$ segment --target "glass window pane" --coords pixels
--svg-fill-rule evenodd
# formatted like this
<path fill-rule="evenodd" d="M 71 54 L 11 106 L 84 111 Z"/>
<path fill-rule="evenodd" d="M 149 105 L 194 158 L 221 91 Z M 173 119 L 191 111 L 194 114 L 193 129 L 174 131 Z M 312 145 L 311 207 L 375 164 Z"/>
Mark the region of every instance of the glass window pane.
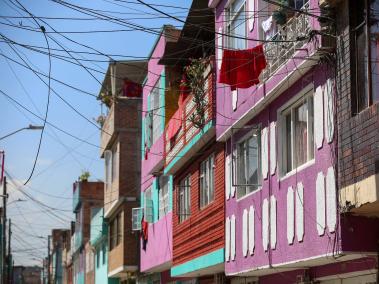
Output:
<path fill-rule="evenodd" d="M 295 108 L 294 112 L 295 140 L 294 150 L 295 154 L 295 161 L 297 167 L 303 164 L 307 161 L 307 149 L 308 149 L 307 145 L 308 141 L 307 124 L 307 104 L 305 103 Z"/>
<path fill-rule="evenodd" d="M 248 187 L 250 192 L 256 189 L 257 189 L 258 181 L 258 165 L 259 167 L 258 161 L 259 157 L 258 156 L 258 141 L 257 136 L 253 136 L 248 140 L 247 157 L 248 162 L 247 165 L 247 183 L 253 186 Z"/>
<path fill-rule="evenodd" d="M 285 120 L 286 126 L 285 130 L 286 134 L 286 172 L 290 172 L 292 169 L 292 136 L 291 117 L 291 113 L 290 113 L 286 116 Z"/>
<path fill-rule="evenodd" d="M 308 134 L 309 141 L 308 148 L 309 152 L 308 156 L 308 160 L 312 160 L 314 157 L 314 151 L 315 147 L 314 140 L 314 113 L 313 96 L 310 96 L 308 99 L 309 106 L 308 107 L 308 126 L 309 136 Z"/>

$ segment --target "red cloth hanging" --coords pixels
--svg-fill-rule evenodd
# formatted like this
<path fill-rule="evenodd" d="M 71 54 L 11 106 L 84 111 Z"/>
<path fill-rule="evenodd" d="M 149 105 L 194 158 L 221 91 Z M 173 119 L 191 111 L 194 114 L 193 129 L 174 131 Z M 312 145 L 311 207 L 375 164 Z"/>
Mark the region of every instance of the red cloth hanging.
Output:
<path fill-rule="evenodd" d="M 178 109 L 174 114 L 168 123 L 167 130 L 167 138 L 169 141 L 172 140 L 179 131 L 182 125 L 182 122 L 184 118 L 184 102 L 188 96 L 189 94 L 189 90 L 187 86 L 185 77 L 184 74 L 180 84 L 180 93 L 178 101 Z"/>
<path fill-rule="evenodd" d="M 248 88 L 259 83 L 259 76 L 264 68 L 266 67 L 266 61 L 263 48 L 263 45 L 259 45 L 253 48 L 244 50 L 230 50 L 226 49 L 223 51 L 223 55 L 222 62 L 219 79 L 219 83 L 222 83 L 230 85 L 232 91 L 238 88 Z"/>
<path fill-rule="evenodd" d="M 130 80 L 126 78 L 124 78 L 123 86 L 122 88 L 123 96 L 128 97 L 140 97 L 142 93 L 142 87 L 141 85 Z"/>
<path fill-rule="evenodd" d="M 144 216 L 143 216 L 141 220 L 142 235 L 142 239 L 145 241 L 149 240 L 148 239 L 148 222 L 145 221 Z"/>

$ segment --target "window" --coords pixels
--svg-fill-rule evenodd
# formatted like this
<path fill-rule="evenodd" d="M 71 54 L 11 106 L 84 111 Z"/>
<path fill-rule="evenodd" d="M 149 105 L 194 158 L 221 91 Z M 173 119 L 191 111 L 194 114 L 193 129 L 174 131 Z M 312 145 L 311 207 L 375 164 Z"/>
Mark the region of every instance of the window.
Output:
<path fill-rule="evenodd" d="M 112 182 L 116 181 L 118 178 L 118 158 L 119 154 L 118 147 L 118 143 L 113 147 L 112 152 L 112 163 L 111 178 Z"/>
<path fill-rule="evenodd" d="M 204 207 L 210 203 L 214 200 L 214 174 L 215 170 L 214 159 L 214 154 L 212 154 L 204 161 L 200 164 L 200 176 L 199 180 L 200 186 L 200 208 Z"/>
<path fill-rule="evenodd" d="M 160 94 L 160 84 L 161 80 L 159 78 L 158 80 L 151 92 L 149 97 L 150 103 L 150 112 L 152 117 L 150 118 L 152 119 L 151 124 L 151 134 L 152 144 L 155 143 L 162 133 L 161 125 L 162 117 L 161 113 Z"/>
<path fill-rule="evenodd" d="M 112 250 L 115 246 L 116 248 L 117 236 L 117 217 L 113 219 L 110 224 L 110 250 Z"/>
<path fill-rule="evenodd" d="M 149 223 L 153 223 L 153 209 L 152 192 L 151 187 L 145 191 L 144 198 L 144 220 Z"/>
<path fill-rule="evenodd" d="M 183 179 L 179 184 L 178 197 L 178 202 L 179 221 L 182 222 L 190 217 L 190 191 L 191 187 L 190 180 L 190 175 L 189 175 Z"/>
<path fill-rule="evenodd" d="M 260 149 L 260 131 L 255 131 L 251 134 L 249 134 L 247 138 L 237 143 L 235 152 L 236 158 L 235 165 L 236 173 L 234 173 L 237 188 L 237 198 L 240 198 L 258 189 L 260 180 L 260 170 L 261 166 Z"/>
<path fill-rule="evenodd" d="M 166 215 L 168 211 L 169 205 L 169 176 L 160 176 L 158 181 L 159 185 L 159 218 L 160 218 Z"/>
<path fill-rule="evenodd" d="M 105 265 L 106 261 L 106 243 L 103 243 L 102 246 L 102 264 Z"/>
<path fill-rule="evenodd" d="M 98 250 L 96 250 L 96 267 L 99 268 L 100 266 L 100 251 Z"/>
<path fill-rule="evenodd" d="M 287 173 L 306 163 L 314 158 L 314 141 L 313 102 L 313 97 L 310 93 L 313 91 L 308 91 L 302 98 L 282 112 L 282 118 L 283 130 L 282 134 L 283 138 L 283 167 L 284 173 Z"/>
<path fill-rule="evenodd" d="M 122 234 L 123 236 L 122 232 L 123 228 L 122 223 L 122 213 L 120 212 L 117 216 L 117 236 L 116 245 L 119 245 L 121 243 L 122 239 Z"/>
<path fill-rule="evenodd" d="M 226 16 L 227 22 L 226 31 L 229 36 L 227 39 L 227 47 L 233 49 L 244 49 L 247 47 L 246 40 L 247 35 L 246 14 L 246 0 L 234 0 L 231 4 L 226 10 Z M 237 38 L 234 36 L 242 37 L 244 38 Z"/>
<path fill-rule="evenodd" d="M 378 1 L 354 1 L 349 1 L 351 37 L 351 61 L 352 77 L 351 81 L 352 89 L 352 113 L 357 114 L 379 99 L 379 82 L 378 70 L 379 66 L 378 59 L 379 36 L 378 38 L 379 29 L 378 18 L 379 6 Z"/>
<path fill-rule="evenodd" d="M 111 250 L 121 243 L 122 237 L 122 227 L 123 229 L 122 222 L 122 216 L 120 212 L 111 222 L 110 225 L 110 250 Z"/>

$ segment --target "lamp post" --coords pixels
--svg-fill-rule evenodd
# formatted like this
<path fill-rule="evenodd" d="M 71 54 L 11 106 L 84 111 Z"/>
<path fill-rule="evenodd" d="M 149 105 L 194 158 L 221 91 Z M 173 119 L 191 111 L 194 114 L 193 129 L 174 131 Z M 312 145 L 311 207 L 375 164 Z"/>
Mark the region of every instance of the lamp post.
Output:
<path fill-rule="evenodd" d="M 24 130 L 42 130 L 43 128 L 43 126 L 39 126 L 33 125 L 30 124 L 28 127 L 24 127 L 8 134 L 2 137 L 0 137 L 0 140 L 2 140 L 12 135 Z"/>

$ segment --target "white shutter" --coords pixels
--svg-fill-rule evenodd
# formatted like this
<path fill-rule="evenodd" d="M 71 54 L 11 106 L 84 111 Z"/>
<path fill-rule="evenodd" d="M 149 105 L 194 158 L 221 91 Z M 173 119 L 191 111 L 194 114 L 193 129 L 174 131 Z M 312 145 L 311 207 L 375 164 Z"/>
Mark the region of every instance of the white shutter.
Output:
<path fill-rule="evenodd" d="M 235 223 L 235 215 L 232 215 L 231 218 L 230 230 L 231 234 L 230 239 L 231 244 L 230 248 L 231 256 L 231 260 L 235 261 L 236 251 L 236 240 Z"/>
<path fill-rule="evenodd" d="M 237 173 L 236 175 L 237 168 L 236 164 L 237 150 L 235 147 L 233 150 L 233 154 L 232 158 L 233 160 L 231 168 L 231 170 L 233 166 L 233 171 L 231 175 L 230 175 L 232 180 L 231 183 L 231 197 L 235 197 L 236 187 L 232 185 L 236 183 L 236 179 Z"/>
<path fill-rule="evenodd" d="M 237 109 L 238 97 L 238 90 L 236 90 L 238 89 L 234 90 L 231 92 L 232 100 L 232 109 L 235 110 Z"/>
<path fill-rule="evenodd" d="M 321 148 L 323 144 L 324 132 L 324 123 L 323 118 L 324 114 L 323 107 L 323 97 L 322 88 L 321 86 L 317 87 L 317 88 L 315 92 L 314 99 L 314 118 L 315 116 L 314 123 L 314 129 L 315 141 L 317 149 Z"/>
<path fill-rule="evenodd" d="M 262 129 L 261 138 L 262 147 L 261 148 L 262 166 L 262 176 L 265 180 L 267 178 L 268 172 L 268 128 L 266 127 Z"/>
<path fill-rule="evenodd" d="M 287 236 L 288 244 L 293 244 L 294 238 L 294 192 L 292 187 L 289 187 L 287 193 Z"/>
<path fill-rule="evenodd" d="M 325 229 L 325 180 L 324 176 L 322 172 L 319 172 L 317 176 L 316 183 L 316 217 L 317 225 L 316 223 L 318 233 L 321 237 L 324 233 Z"/>
<path fill-rule="evenodd" d="M 325 113 L 325 129 L 326 133 L 325 137 L 326 137 L 328 143 L 330 143 L 333 141 L 334 129 L 334 97 L 333 84 L 331 79 L 328 79 L 326 83 L 324 91 Z"/>
<path fill-rule="evenodd" d="M 243 256 L 247 256 L 248 246 L 248 214 L 247 209 L 244 209 L 243 213 L 242 228 L 242 252 Z"/>
<path fill-rule="evenodd" d="M 276 153 L 276 124 L 275 122 L 271 122 L 270 125 L 270 171 L 271 175 L 275 174 L 277 162 Z"/>
<path fill-rule="evenodd" d="M 330 232 L 334 232 L 335 230 L 337 218 L 337 210 L 336 206 L 337 206 L 336 194 L 335 177 L 334 168 L 330 167 L 327 172 L 326 181 L 326 194 L 327 220 L 327 224 L 329 231 Z"/>
<path fill-rule="evenodd" d="M 262 242 L 264 251 L 267 251 L 268 247 L 268 217 L 269 219 L 268 212 L 268 200 L 266 199 L 263 200 L 262 211 Z"/>
<path fill-rule="evenodd" d="M 231 244 L 230 240 L 231 234 L 230 229 L 231 225 L 230 223 L 230 219 L 231 218 L 227 217 L 225 223 L 225 260 L 228 261 L 230 260 L 230 248 Z"/>
<path fill-rule="evenodd" d="M 255 12 L 254 14 L 255 8 L 255 0 L 248 0 L 248 5 L 247 7 L 248 11 L 247 16 L 248 14 L 248 26 L 250 33 L 253 30 L 254 26 L 254 22 Z"/>
<path fill-rule="evenodd" d="M 248 232 L 249 230 L 248 239 L 248 246 L 250 254 L 251 255 L 255 254 L 254 253 L 255 245 L 255 214 L 254 207 L 252 206 L 250 206 L 248 218 Z"/>
<path fill-rule="evenodd" d="M 301 182 L 297 184 L 297 187 L 295 195 L 296 205 L 296 233 L 297 239 L 300 243 L 303 239 L 304 233 L 304 200 L 303 196 L 304 188 L 303 190 L 303 185 Z"/>
<path fill-rule="evenodd" d="M 270 199 L 270 243 L 271 249 L 275 249 L 277 240 L 277 202 L 275 196 L 271 196 Z"/>
<path fill-rule="evenodd" d="M 229 200 L 230 199 L 231 191 L 231 154 L 227 155 L 226 154 L 225 163 L 225 195 L 227 200 Z"/>
<path fill-rule="evenodd" d="M 216 48 L 217 52 L 217 66 L 220 71 L 221 68 L 223 53 L 223 44 L 222 46 L 223 38 L 222 36 L 223 30 L 221 26 L 218 29 L 218 34 L 216 35 L 217 39 L 217 44 Z"/>

